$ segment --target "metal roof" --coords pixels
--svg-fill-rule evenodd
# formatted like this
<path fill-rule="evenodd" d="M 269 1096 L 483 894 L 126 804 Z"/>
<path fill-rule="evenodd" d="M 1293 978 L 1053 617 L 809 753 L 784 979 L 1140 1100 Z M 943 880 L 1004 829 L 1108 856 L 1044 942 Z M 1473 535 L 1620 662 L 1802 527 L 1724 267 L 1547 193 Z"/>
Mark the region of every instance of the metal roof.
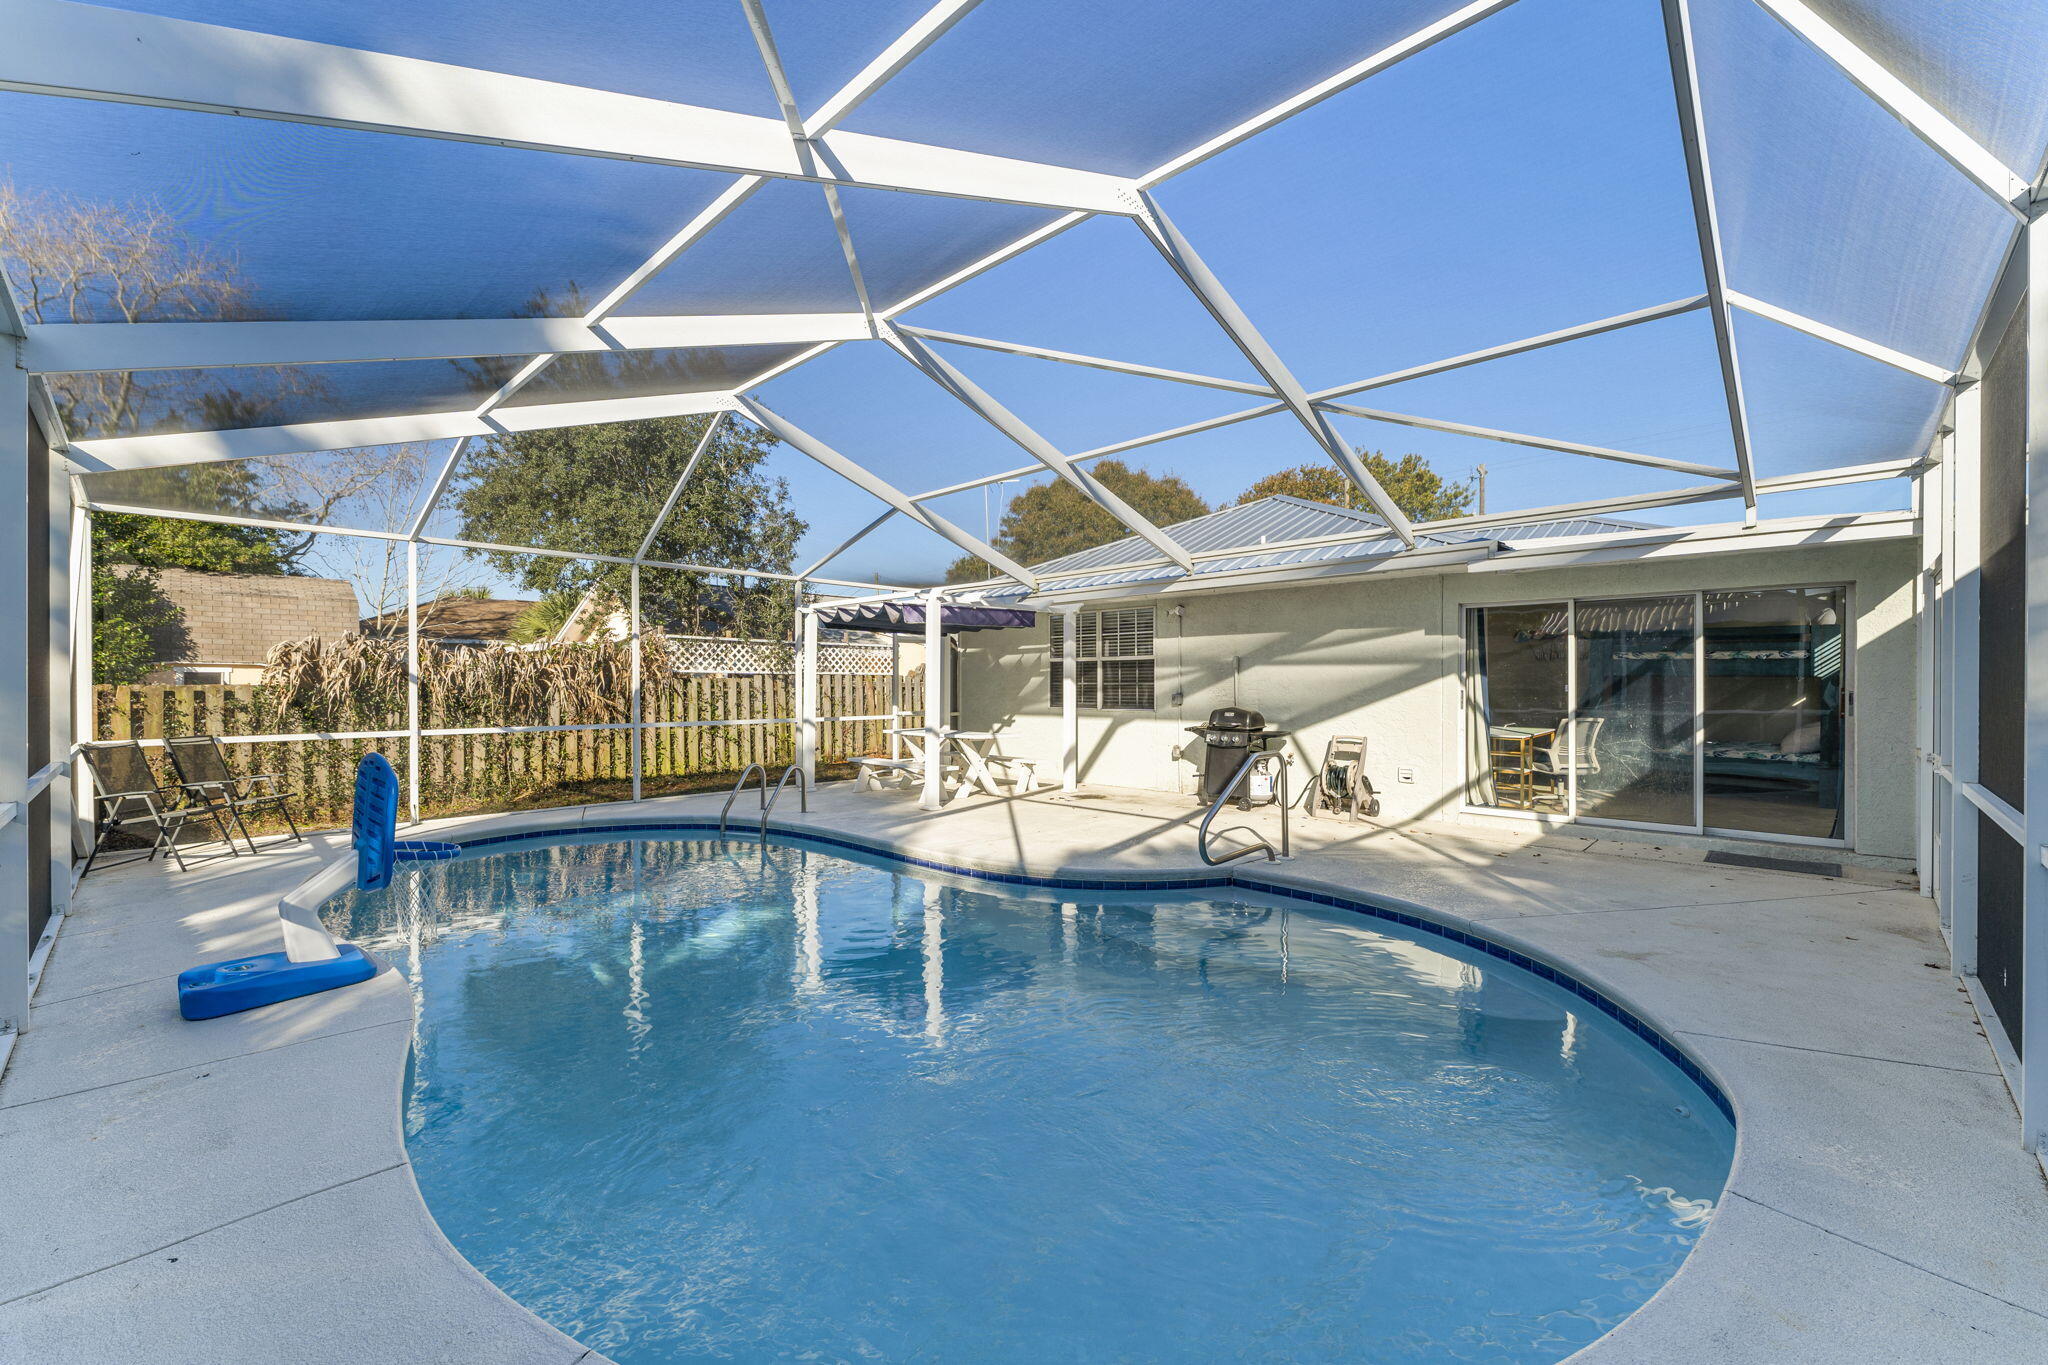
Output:
<path fill-rule="evenodd" d="M 1371 514 L 1286 495 L 1273 495 L 1163 528 L 1174 542 L 1195 555 L 1242 549 L 1241 554 L 1198 561 L 1190 580 L 1278 566 L 1374 560 L 1402 552 L 1403 544 L 1389 533 L 1325 544 L 1263 549 L 1286 542 L 1384 531 L 1384 524 Z M 1032 572 L 1043 578 L 1060 578 L 1055 587 L 1062 590 L 1131 584 L 1184 577 L 1176 566 L 1162 562 L 1151 546 L 1135 535 L 1032 566 Z M 1419 549 L 1489 541 L 1511 547 L 1522 542 L 1645 529 L 1648 523 L 1581 517 L 1494 527 L 1478 525 L 1418 535 Z M 1006 590 L 993 596 L 1019 595 Z"/>

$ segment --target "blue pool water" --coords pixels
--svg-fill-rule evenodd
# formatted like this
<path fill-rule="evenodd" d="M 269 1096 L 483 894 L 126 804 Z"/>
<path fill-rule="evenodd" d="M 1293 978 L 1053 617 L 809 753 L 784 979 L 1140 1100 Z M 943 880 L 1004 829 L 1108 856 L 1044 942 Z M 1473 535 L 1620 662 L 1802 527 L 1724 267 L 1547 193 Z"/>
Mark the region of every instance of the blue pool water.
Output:
<path fill-rule="evenodd" d="M 1558 1360 L 1615 1325 L 1677 1270 L 1725 1183 L 1734 1134 L 1709 1097 L 1626 1028 L 1566 990 L 1480 952 L 1360 914 L 1242 892 L 1039 892 L 804 848 L 603 835 L 563 843 L 502 845 L 417 871 L 424 913 L 411 912 L 405 880 L 330 906 L 329 922 L 408 973 L 421 1005 L 404 1125 L 419 1184 L 436 1219 L 463 1254 L 516 1300 L 624 1365 L 669 1361 Z"/>

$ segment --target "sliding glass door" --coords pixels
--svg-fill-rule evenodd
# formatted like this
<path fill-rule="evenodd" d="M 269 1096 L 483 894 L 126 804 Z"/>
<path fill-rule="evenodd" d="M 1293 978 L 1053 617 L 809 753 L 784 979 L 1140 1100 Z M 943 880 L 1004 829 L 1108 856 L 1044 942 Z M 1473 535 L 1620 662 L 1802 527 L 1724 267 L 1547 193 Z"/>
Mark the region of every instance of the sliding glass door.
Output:
<path fill-rule="evenodd" d="M 1703 758 L 1704 822 L 1708 827 L 1816 839 L 1843 838 L 1847 700 L 1843 594 L 1839 588 L 1789 588 L 1705 594 L 1705 700 Z"/>
<path fill-rule="evenodd" d="M 1469 609 L 1466 638 L 1469 805 L 1667 829 L 1819 840 L 1844 839 L 1848 701 L 1845 591 L 1837 587 L 1797 587 L 1581 600 Z"/>
<path fill-rule="evenodd" d="M 1695 597 L 1688 595 L 1580 602 L 1576 605 L 1577 718 L 1574 734 L 1579 817 L 1687 828 L 1696 825 L 1694 739 L 1696 734 Z"/>

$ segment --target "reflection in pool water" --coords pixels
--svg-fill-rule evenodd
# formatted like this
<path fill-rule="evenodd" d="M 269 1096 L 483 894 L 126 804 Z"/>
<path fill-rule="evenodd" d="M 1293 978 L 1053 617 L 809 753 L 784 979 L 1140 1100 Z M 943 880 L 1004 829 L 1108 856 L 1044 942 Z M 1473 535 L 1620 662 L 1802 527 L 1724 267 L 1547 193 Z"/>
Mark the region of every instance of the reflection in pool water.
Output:
<path fill-rule="evenodd" d="M 1061 892 L 998 886 L 803 848 L 599 835 L 571 843 L 503 845 L 420 871 L 418 915 L 401 885 L 331 905 L 330 922 L 409 973 L 421 1008 L 404 1109 L 408 1146 L 429 1207 L 460 1251 L 522 1304 L 625 1365 L 683 1359 L 1172 1360 L 1559 1360 L 1611 1327 L 1674 1273 L 1718 1198 L 1731 1158 L 1733 1130 L 1706 1094 L 1626 1029 L 1568 992 L 1484 954 L 1376 919 L 1243 892 Z"/>

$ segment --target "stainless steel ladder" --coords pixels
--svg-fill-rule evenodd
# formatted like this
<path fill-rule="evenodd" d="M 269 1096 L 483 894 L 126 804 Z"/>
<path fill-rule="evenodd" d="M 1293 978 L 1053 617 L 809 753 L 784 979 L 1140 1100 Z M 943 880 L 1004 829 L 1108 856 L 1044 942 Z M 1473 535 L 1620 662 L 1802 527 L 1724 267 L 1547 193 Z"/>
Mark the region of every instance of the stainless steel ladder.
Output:
<path fill-rule="evenodd" d="M 1277 751 L 1250 753 L 1205 814 L 1198 829 L 1198 851 L 1205 865 L 1215 866 L 1263 852 L 1271 862 L 1290 857 L 1290 804 L 1287 791 L 1287 765 L 1285 755 Z M 1270 842 L 1261 837 L 1248 846 L 1220 856 L 1211 856 L 1209 826 L 1252 772 L 1261 767 L 1272 768 L 1276 803 L 1280 811 L 1281 825 L 1280 846 L 1277 851 Z"/>
<path fill-rule="evenodd" d="M 730 791 L 722 808 L 719 823 L 720 838 L 727 836 L 729 813 L 734 802 L 744 789 L 750 777 L 756 773 L 760 774 L 759 790 L 760 800 L 759 834 L 765 840 L 770 813 L 792 776 L 796 778 L 799 791 L 800 811 L 808 812 L 808 783 L 800 767 L 794 763 L 786 766 L 771 791 L 765 768 L 760 763 L 751 763 L 744 769 Z"/>

